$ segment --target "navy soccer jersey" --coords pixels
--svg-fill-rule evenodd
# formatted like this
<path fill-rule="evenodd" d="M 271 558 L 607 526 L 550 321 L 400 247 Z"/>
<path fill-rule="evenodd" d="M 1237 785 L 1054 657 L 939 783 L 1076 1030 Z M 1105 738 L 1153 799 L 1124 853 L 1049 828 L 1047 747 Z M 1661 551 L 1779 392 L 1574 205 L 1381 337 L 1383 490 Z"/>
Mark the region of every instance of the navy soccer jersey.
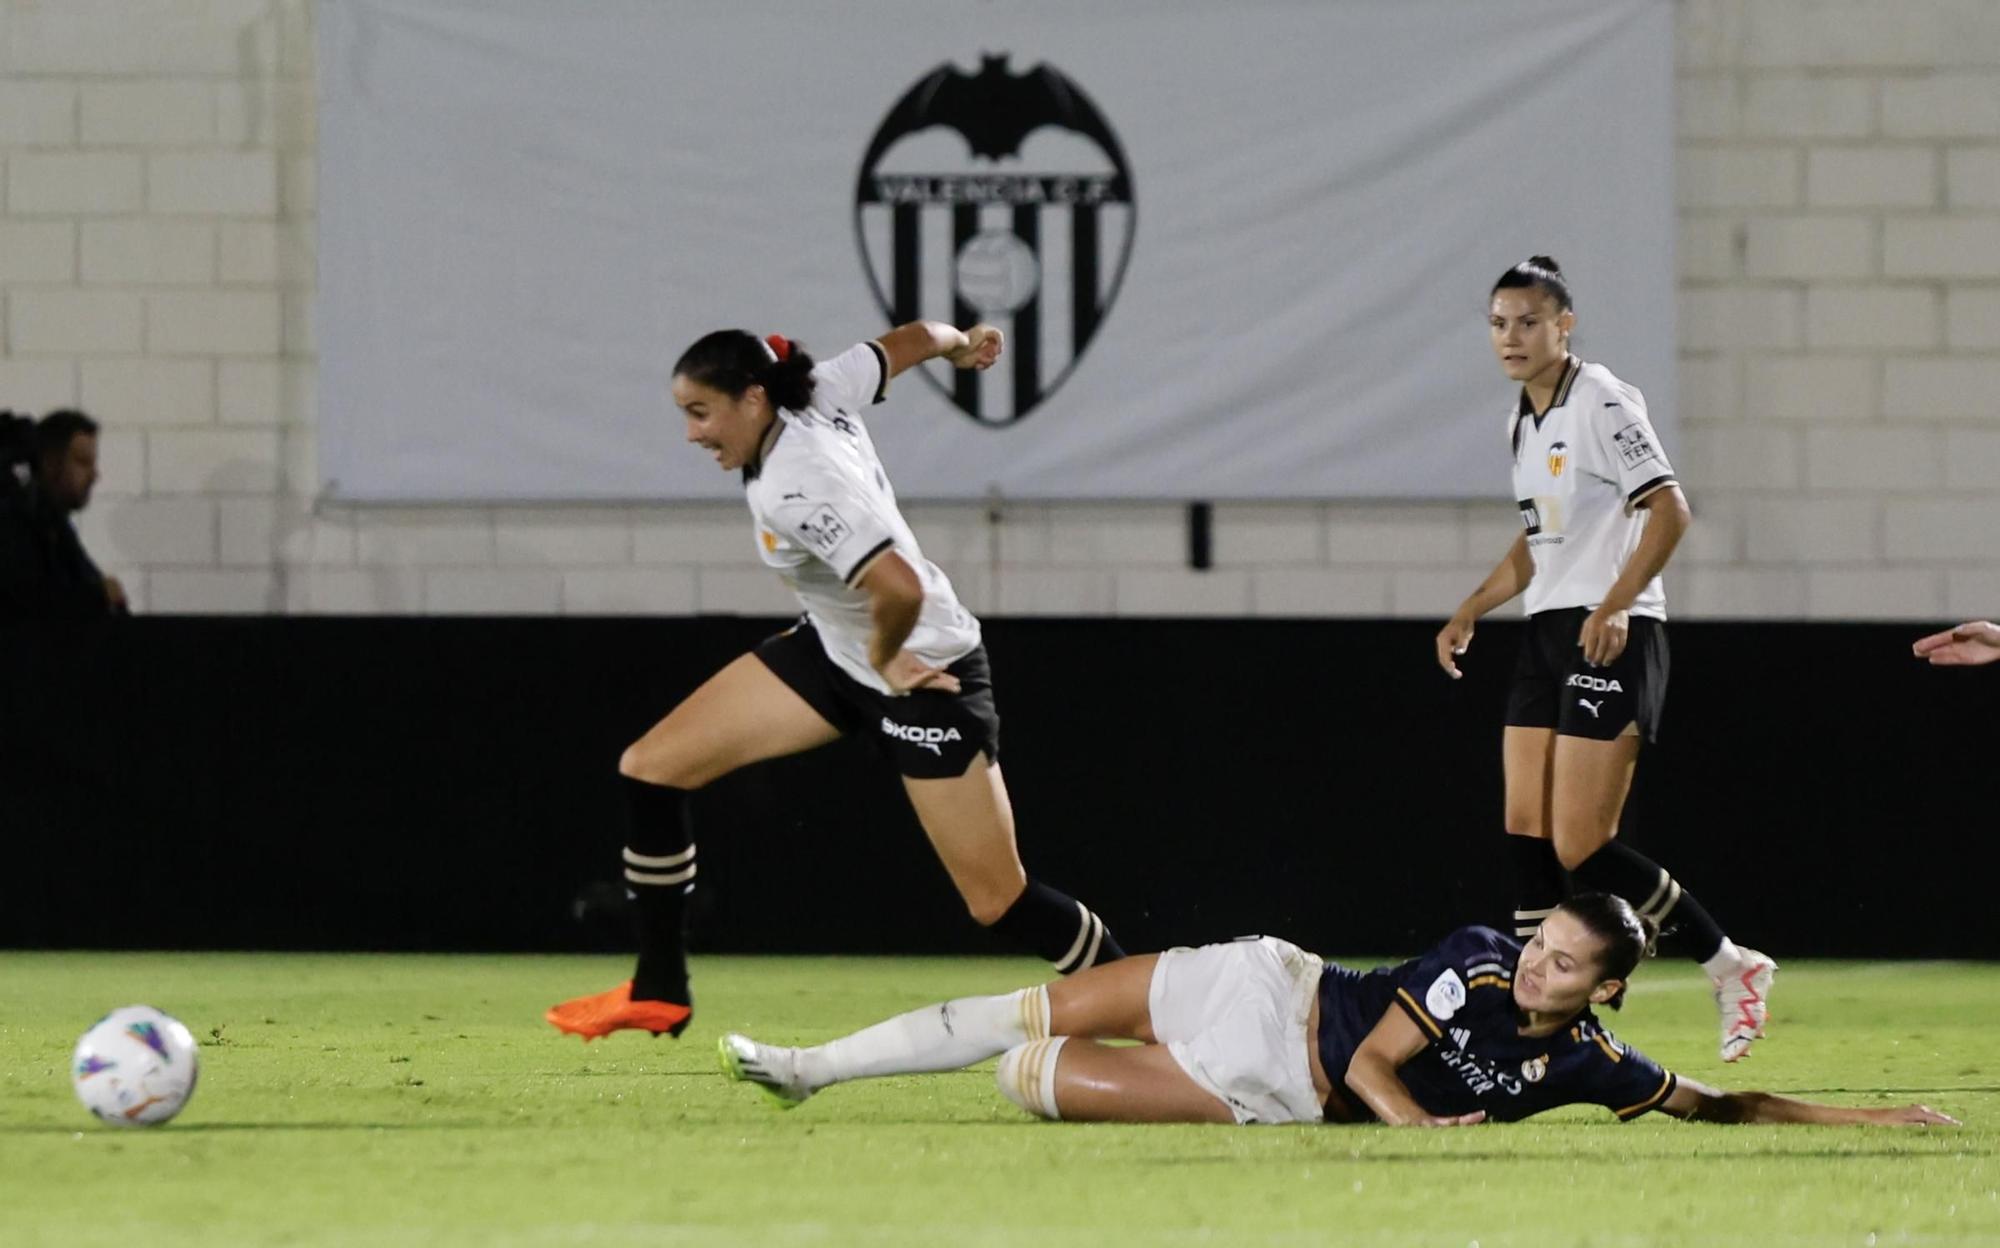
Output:
<path fill-rule="evenodd" d="M 1538 1037 L 1521 1036 L 1511 986 L 1522 945 L 1492 929 L 1478 926 L 1458 929 L 1421 958 L 1363 973 L 1329 963 L 1320 982 L 1319 1051 L 1324 1067 L 1339 1091 L 1354 1051 L 1390 1008 L 1401 1008 L 1429 1039 L 1429 1046 L 1399 1068 L 1398 1074 L 1420 1106 L 1433 1115 L 1452 1116 L 1483 1110 L 1491 1121 L 1513 1121 L 1567 1104 L 1598 1104 L 1627 1121 L 1659 1108 L 1673 1092 L 1677 1078 L 1637 1050 L 1621 1045 L 1587 1008 L 1556 1034 Z M 1346 1095 L 1347 1103 L 1362 1116 L 1372 1116 L 1356 1096 Z"/>

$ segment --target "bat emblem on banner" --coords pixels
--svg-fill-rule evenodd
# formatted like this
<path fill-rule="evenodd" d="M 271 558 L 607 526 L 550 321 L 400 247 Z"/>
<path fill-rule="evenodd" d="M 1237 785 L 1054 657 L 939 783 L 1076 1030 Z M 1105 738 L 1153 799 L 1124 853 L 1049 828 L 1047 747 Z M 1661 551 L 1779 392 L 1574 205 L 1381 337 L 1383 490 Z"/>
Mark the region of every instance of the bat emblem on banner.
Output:
<path fill-rule="evenodd" d="M 934 364 L 919 370 L 931 384 L 982 426 L 1007 426 L 1024 418 L 1069 378 L 1119 293 L 1132 253 L 1135 219 L 1132 175 L 1120 142 L 1098 108 L 1074 81 L 1047 63 L 1015 74 L 1004 55 L 983 57 L 977 74 L 947 62 L 927 74 L 897 101 L 872 137 L 862 161 L 856 188 L 856 229 L 863 265 L 878 304 L 894 324 L 927 317 L 965 325 L 983 319 L 1007 331 L 1008 347 L 999 367 L 983 374 Z"/>

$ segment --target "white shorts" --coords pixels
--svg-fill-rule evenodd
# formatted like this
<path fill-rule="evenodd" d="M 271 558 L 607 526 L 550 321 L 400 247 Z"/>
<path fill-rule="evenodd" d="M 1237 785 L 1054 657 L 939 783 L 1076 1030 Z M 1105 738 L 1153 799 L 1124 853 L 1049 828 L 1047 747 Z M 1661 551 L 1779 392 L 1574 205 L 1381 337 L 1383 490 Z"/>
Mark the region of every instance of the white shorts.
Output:
<path fill-rule="evenodd" d="M 1324 966 L 1322 959 L 1276 937 L 1254 937 L 1225 944 L 1170 949 L 1160 955 L 1148 992 L 1153 1033 L 1195 1083 L 1230 1106 L 1238 1123 L 1320 1122 L 1324 1114 L 1311 1077 L 1307 1025 Z"/>

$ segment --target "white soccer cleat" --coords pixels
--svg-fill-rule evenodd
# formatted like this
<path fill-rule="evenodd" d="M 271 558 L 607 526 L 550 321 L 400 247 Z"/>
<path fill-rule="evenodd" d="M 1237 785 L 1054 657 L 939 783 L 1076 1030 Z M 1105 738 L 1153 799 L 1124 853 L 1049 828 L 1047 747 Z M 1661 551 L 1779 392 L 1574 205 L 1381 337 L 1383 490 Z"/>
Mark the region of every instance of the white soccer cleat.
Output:
<path fill-rule="evenodd" d="M 1765 954 L 1745 948 L 1741 952 L 1741 958 L 1736 969 L 1714 982 L 1714 994 L 1720 1017 L 1721 1036 L 1720 1057 L 1725 1063 L 1734 1063 L 1746 1055 L 1753 1041 L 1763 1037 L 1768 1013 L 1768 995 L 1778 965 Z"/>
<path fill-rule="evenodd" d="M 783 1109 L 795 1108 L 813 1093 L 798 1077 L 796 1069 L 797 1051 L 787 1047 L 764 1045 L 738 1033 L 727 1033 L 718 1040 L 718 1056 L 725 1075 L 733 1081 L 754 1084 Z"/>

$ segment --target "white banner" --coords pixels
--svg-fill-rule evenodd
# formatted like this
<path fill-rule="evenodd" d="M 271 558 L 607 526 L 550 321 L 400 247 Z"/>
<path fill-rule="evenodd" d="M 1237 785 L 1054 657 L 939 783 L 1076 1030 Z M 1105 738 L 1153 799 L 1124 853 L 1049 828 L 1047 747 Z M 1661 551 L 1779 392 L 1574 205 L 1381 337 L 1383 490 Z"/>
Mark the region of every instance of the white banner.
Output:
<path fill-rule="evenodd" d="M 683 346 L 715 327 L 786 333 L 823 358 L 911 317 L 992 320 L 1010 331 L 1010 357 L 990 373 L 906 376 L 869 423 L 905 498 L 1487 498 L 1508 490 L 1503 414 L 1513 395 L 1487 347 L 1483 305 L 1493 279 L 1533 251 L 1558 256 L 1578 298 L 1577 350 L 1642 388 L 1671 449 L 1675 336 L 1671 0 L 1341 0 L 1057 3 L 1052 0 L 681 0 L 324 0 L 320 7 L 320 461 L 328 494 L 354 500 L 604 500 L 729 497 L 738 484 L 683 444 L 667 374 Z"/>

